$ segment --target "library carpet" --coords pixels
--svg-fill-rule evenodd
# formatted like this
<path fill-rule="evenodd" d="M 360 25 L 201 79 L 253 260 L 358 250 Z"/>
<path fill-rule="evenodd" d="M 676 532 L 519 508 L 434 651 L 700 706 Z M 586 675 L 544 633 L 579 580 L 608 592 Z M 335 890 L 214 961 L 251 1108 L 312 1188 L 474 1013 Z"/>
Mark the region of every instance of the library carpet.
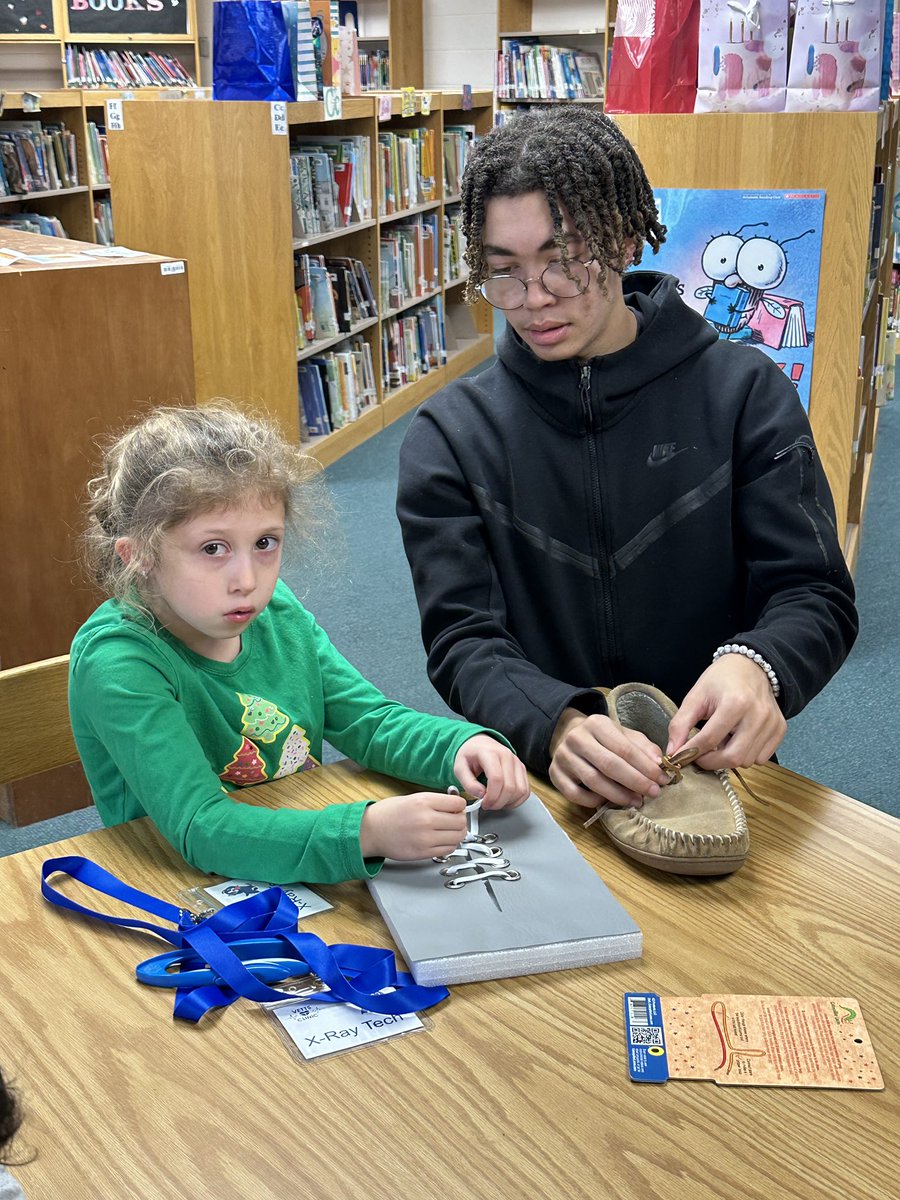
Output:
<path fill-rule="evenodd" d="M 896 816 L 900 816 L 900 792 L 894 759 L 900 740 L 900 626 L 895 615 L 900 586 L 900 532 L 896 498 L 900 481 L 900 401 L 882 409 L 856 576 L 862 632 L 843 669 L 801 714 L 792 719 L 778 758 L 784 766 Z M 339 649 L 387 695 L 426 712 L 451 714 L 427 679 L 415 599 L 394 510 L 399 447 L 411 416 L 405 417 L 334 464 L 326 473 L 334 502 L 337 532 L 325 553 L 302 554 L 285 568 L 285 579 L 316 616 Z M 0 821 L 0 856 L 97 828 L 100 823 L 94 808 L 15 830 Z M 339 756 L 329 751 L 326 762 Z"/>

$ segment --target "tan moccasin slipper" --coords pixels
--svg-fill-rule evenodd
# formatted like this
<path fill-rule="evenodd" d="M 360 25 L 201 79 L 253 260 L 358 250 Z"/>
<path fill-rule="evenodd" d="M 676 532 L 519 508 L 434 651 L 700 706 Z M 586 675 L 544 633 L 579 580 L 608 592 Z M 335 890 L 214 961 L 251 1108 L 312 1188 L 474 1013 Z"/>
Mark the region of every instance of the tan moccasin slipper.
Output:
<path fill-rule="evenodd" d="M 749 832 L 746 817 L 727 770 L 704 771 L 690 764 L 690 755 L 665 758 L 669 723 L 678 707 L 663 693 L 649 685 L 628 682 L 611 690 L 607 697 L 609 717 L 626 728 L 639 730 L 660 747 L 662 769 L 672 777 L 669 785 L 662 788 L 658 797 L 646 799 L 640 809 L 606 806 L 597 813 L 611 840 L 621 852 L 649 866 L 668 872 L 697 875 L 721 875 L 737 871 L 745 862 L 749 849 Z"/>

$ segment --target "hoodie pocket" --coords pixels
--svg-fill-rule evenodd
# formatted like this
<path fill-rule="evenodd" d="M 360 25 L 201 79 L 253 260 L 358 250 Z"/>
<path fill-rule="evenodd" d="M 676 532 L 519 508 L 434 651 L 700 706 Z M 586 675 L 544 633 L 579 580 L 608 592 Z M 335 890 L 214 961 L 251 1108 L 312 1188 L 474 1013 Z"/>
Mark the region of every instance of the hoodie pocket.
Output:
<path fill-rule="evenodd" d="M 802 435 L 789 445 L 775 454 L 775 461 L 790 459 L 795 471 L 794 481 L 796 502 L 814 534 L 826 571 L 832 573 L 838 568 L 830 549 L 836 544 L 836 531 L 833 519 L 829 511 L 820 501 L 818 493 L 818 475 L 816 450 L 811 436 Z"/>

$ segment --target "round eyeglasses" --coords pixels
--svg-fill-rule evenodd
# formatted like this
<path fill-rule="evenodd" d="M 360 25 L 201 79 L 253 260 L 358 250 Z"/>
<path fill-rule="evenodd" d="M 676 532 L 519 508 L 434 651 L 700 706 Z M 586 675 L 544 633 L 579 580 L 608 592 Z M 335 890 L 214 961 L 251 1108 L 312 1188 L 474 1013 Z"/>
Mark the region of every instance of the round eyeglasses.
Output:
<path fill-rule="evenodd" d="M 481 295 L 494 307 L 503 310 L 513 310 L 521 307 L 527 302 L 527 285 L 537 279 L 546 292 L 558 298 L 569 298 L 584 294 L 588 289 L 590 282 L 589 266 L 594 260 L 590 259 L 585 262 L 575 259 L 565 262 L 558 260 L 550 263 L 540 275 L 524 280 L 512 275 L 497 275 L 485 279 L 480 286 Z"/>

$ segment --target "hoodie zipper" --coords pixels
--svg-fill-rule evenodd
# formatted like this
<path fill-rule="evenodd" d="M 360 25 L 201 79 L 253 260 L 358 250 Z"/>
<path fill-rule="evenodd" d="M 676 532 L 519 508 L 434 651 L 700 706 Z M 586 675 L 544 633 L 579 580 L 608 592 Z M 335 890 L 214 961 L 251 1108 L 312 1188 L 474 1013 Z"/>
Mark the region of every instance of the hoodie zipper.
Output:
<path fill-rule="evenodd" d="M 592 515 L 598 567 L 598 586 L 601 594 L 602 624 L 597 630 L 600 662 L 604 665 L 604 674 L 610 675 L 615 657 L 615 641 L 610 581 L 607 568 L 609 557 L 605 537 L 598 456 L 594 433 L 594 422 L 591 401 L 591 363 L 581 364 L 579 387 L 580 399 L 587 433 L 593 510 Z"/>

